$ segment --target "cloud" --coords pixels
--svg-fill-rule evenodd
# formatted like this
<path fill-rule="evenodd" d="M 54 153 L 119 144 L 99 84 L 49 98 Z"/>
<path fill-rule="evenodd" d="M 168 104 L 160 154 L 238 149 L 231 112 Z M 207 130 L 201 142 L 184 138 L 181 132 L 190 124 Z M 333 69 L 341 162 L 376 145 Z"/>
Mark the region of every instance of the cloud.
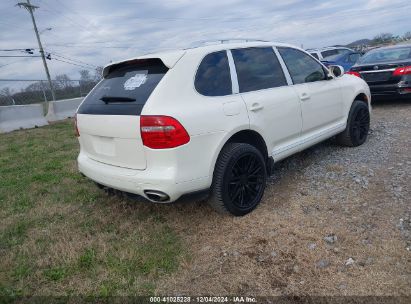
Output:
<path fill-rule="evenodd" d="M 223 38 L 256 38 L 290 43 L 306 47 L 319 47 L 327 45 L 348 43 L 357 39 L 372 37 L 381 32 L 391 32 L 401 34 L 408 30 L 405 25 L 409 24 L 408 13 L 411 9 L 411 2 L 407 0 L 372 0 L 364 1 L 348 0 L 344 1 L 332 0 L 327 1 L 317 0 L 307 1 L 299 0 L 277 1 L 268 0 L 252 1 L 245 0 L 207 1 L 177 0 L 120 0 L 116 1 L 104 0 L 32 0 L 32 4 L 41 6 L 35 13 L 40 31 L 51 26 L 52 31 L 44 31 L 41 36 L 46 50 L 52 53 L 52 59 L 55 53 L 75 61 L 70 61 L 91 69 L 91 65 L 104 65 L 110 62 L 157 50 L 188 47 L 195 41 Z M 23 9 L 14 6 L 17 1 L 3 0 L 0 4 L 0 49 L 38 47 L 28 13 Z M 0 68 L 0 78 L 33 79 L 45 78 L 40 58 L 24 58 L 20 61 Z M 48 61 L 52 77 L 58 74 L 66 73 L 73 79 L 78 78 L 81 67 L 57 61 Z M 0 58 L 0 66 L 9 63 L 12 59 Z"/>

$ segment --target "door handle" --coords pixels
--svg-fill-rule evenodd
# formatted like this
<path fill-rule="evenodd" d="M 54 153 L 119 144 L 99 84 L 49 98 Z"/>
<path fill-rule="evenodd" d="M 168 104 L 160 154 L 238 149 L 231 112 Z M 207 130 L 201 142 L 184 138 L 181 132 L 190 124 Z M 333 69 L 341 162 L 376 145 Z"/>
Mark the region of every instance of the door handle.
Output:
<path fill-rule="evenodd" d="M 301 101 L 305 101 L 310 99 L 310 94 L 306 93 L 302 93 L 300 96 Z"/>
<path fill-rule="evenodd" d="M 253 112 L 263 109 L 263 105 L 260 104 L 256 102 L 252 104 L 249 109 L 251 111 L 255 111 Z"/>

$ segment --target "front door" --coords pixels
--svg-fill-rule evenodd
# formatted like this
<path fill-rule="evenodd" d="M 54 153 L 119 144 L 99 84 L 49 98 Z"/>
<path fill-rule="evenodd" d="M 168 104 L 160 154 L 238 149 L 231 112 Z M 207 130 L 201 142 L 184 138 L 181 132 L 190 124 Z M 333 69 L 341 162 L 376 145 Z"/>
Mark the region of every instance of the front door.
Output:
<path fill-rule="evenodd" d="M 292 87 L 288 85 L 283 70 L 275 53 L 272 47 L 255 47 L 231 50 L 235 65 L 240 93 L 246 105 L 248 111 L 250 123 L 250 128 L 260 133 L 264 138 L 266 142 L 268 151 L 270 155 L 297 140 L 301 133 L 302 124 L 300 103 L 297 95 Z"/>
<path fill-rule="evenodd" d="M 296 49 L 284 47 L 279 47 L 278 49 L 287 67 L 293 82 L 293 87 L 298 95 L 301 103 L 302 116 L 303 120 L 302 136 L 310 135 L 326 132 L 342 123 L 344 118 L 344 109 L 342 101 L 342 97 L 338 78 L 329 78 L 325 69 L 322 65 L 306 53 Z"/>

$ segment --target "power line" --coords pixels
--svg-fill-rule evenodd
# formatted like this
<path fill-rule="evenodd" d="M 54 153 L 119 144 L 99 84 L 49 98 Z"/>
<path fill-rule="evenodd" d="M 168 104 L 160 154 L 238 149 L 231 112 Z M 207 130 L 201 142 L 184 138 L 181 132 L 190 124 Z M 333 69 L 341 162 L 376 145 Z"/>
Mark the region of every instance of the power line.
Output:
<path fill-rule="evenodd" d="M 17 60 L 6 64 L 0 65 L 0 68 L 3 67 L 14 64 L 20 62 L 21 62 L 27 59 L 19 59 L 21 60 Z"/>
<path fill-rule="evenodd" d="M 0 57 L 14 57 L 12 58 L 19 57 L 25 57 L 29 58 L 38 57 L 43 57 L 39 55 L 30 56 L 24 55 L 0 55 Z"/>
<path fill-rule="evenodd" d="M 32 48 L 19 48 L 15 49 L 0 49 L 0 51 L 29 51 L 34 49 Z"/>
<path fill-rule="evenodd" d="M 81 67 L 85 69 L 91 70 L 95 70 L 95 68 L 90 68 L 92 67 L 82 65 L 67 61 L 55 58 L 53 60 L 59 61 L 62 62 L 73 65 Z"/>
<path fill-rule="evenodd" d="M 94 68 L 98 67 L 96 65 L 90 64 L 79 60 L 73 59 L 72 58 L 61 55 L 57 54 L 59 53 L 54 52 L 50 52 L 53 56 L 57 56 L 57 57 L 65 59 L 73 62 L 78 62 L 76 63 L 83 64 Z"/>

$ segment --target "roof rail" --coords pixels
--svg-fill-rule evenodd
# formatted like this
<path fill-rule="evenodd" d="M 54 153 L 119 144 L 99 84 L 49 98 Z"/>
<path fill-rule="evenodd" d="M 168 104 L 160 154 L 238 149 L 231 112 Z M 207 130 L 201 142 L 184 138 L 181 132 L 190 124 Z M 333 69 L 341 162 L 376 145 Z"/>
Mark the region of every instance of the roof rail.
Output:
<path fill-rule="evenodd" d="M 209 45 L 222 44 L 236 42 L 270 42 L 266 40 L 265 40 L 250 38 L 227 38 L 223 39 L 207 40 L 206 40 L 194 42 L 191 47 L 192 48 Z"/>

